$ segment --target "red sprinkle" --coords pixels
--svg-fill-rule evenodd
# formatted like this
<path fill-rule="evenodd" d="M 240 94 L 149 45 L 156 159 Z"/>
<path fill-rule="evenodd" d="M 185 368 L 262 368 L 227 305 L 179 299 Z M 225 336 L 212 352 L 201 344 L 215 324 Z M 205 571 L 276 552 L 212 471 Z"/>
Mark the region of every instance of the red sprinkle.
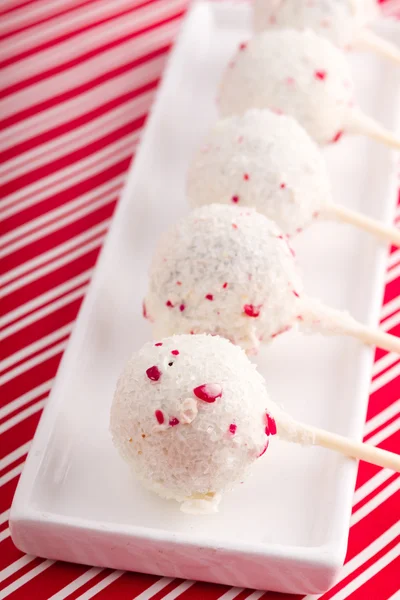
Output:
<path fill-rule="evenodd" d="M 269 444 L 269 440 L 268 439 L 262 451 L 259 455 L 258 457 L 260 457 L 264 455 L 268 448 Z"/>
<path fill-rule="evenodd" d="M 179 424 L 179 420 L 175 417 L 174 417 L 169 420 L 169 424 L 172 428 L 173 427 Z"/>
<path fill-rule="evenodd" d="M 272 416 L 267 412 L 265 415 L 266 423 L 266 429 L 265 431 L 267 435 L 276 435 L 277 431 L 276 423 Z"/>
<path fill-rule="evenodd" d="M 245 173 L 243 177 L 244 180 L 247 181 L 250 179 L 249 174 Z"/>
<path fill-rule="evenodd" d="M 155 416 L 157 420 L 160 425 L 164 423 L 164 415 L 162 411 L 160 410 L 156 410 L 155 412 Z"/>
<path fill-rule="evenodd" d="M 243 306 L 243 311 L 247 316 L 255 318 L 259 316 L 261 311 L 262 305 L 260 305 L 256 306 L 251 304 L 247 304 Z"/>
<path fill-rule="evenodd" d="M 186 305 L 182 304 L 179 306 L 179 309 L 182 313 L 185 309 L 185 306 Z"/>
<path fill-rule="evenodd" d="M 151 380 L 153 381 L 157 381 L 160 379 L 161 375 L 161 373 L 157 366 L 152 366 L 146 370 L 147 377 Z"/>
<path fill-rule="evenodd" d="M 240 44 L 239 47 L 240 50 L 245 50 L 247 48 L 247 44 L 248 43 L 244 42 Z"/>
<path fill-rule="evenodd" d="M 239 201 L 239 197 L 238 195 L 234 195 L 233 197 L 232 195 L 232 202 L 234 203 L 238 203 Z"/>
<path fill-rule="evenodd" d="M 222 289 L 226 289 L 228 287 L 228 283 L 226 282 L 225 282 L 222 287 L 224 288 Z"/>
<path fill-rule="evenodd" d="M 295 297 L 299 298 L 300 297 L 297 291 L 293 290 L 292 291 Z"/>
<path fill-rule="evenodd" d="M 320 71 L 316 71 L 315 74 L 315 78 L 321 80 L 325 80 L 327 76 L 327 72 L 322 70 Z"/>
<path fill-rule="evenodd" d="M 280 335 L 290 330 L 291 328 L 291 326 L 286 326 L 277 332 L 271 335 L 271 338 L 275 338 Z"/>
<path fill-rule="evenodd" d="M 233 423 L 231 424 L 230 424 L 228 429 L 231 434 L 233 435 L 235 434 L 237 429 L 237 425 Z"/>
<path fill-rule="evenodd" d="M 145 302 L 143 302 L 142 309 L 142 313 L 144 318 L 146 319 L 148 318 Z"/>
<path fill-rule="evenodd" d="M 280 186 L 281 189 L 285 189 L 286 188 L 286 184 L 285 183 L 281 183 Z"/>
<path fill-rule="evenodd" d="M 238 229 L 238 227 L 234 222 L 232 225 L 232 228 L 237 229 Z"/>
<path fill-rule="evenodd" d="M 172 349 L 171 354 L 175 356 L 179 355 L 179 351 L 177 350 L 173 350 Z"/>
<path fill-rule="evenodd" d="M 343 135 L 344 132 L 342 131 L 338 131 L 334 137 L 332 138 L 331 143 L 336 143 L 340 140 Z"/>
<path fill-rule="evenodd" d="M 159 343 L 155 343 L 155 346 L 158 347 L 162 346 L 164 344 L 160 342 Z"/>
<path fill-rule="evenodd" d="M 177 285 L 179 286 L 182 285 L 181 281 L 177 281 L 176 284 Z"/>
<path fill-rule="evenodd" d="M 222 397 L 222 388 L 219 384 L 211 383 L 207 383 L 209 384 L 204 384 L 197 387 L 193 389 L 193 392 L 196 397 L 208 403 L 213 403 L 218 398 Z"/>
<path fill-rule="evenodd" d="M 312 216 L 314 217 L 312 218 L 318 218 L 319 216 L 319 211 L 315 211 Z"/>
<path fill-rule="evenodd" d="M 166 303 L 166 306 L 169 307 L 173 307 L 173 305 L 171 301 L 169 299 Z"/>
<path fill-rule="evenodd" d="M 214 300 L 214 296 L 211 294 L 207 294 L 205 297 L 207 300 L 212 301 Z"/>

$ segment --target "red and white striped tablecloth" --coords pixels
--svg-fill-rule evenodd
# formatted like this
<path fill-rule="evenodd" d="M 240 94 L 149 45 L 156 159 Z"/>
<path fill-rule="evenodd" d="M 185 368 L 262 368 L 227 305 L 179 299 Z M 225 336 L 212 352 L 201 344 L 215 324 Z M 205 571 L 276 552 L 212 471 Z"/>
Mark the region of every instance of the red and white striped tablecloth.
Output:
<path fill-rule="evenodd" d="M 89 567 L 45 560 L 22 554 L 12 543 L 8 526 L 9 509 L 24 461 L 90 279 L 131 159 L 134 154 L 172 42 L 180 25 L 188 0 L 0 0 L 0 216 L 1 222 L 0 259 L 1 328 L 0 485 L 0 598 L 32 600 L 65 599 L 194 599 L 279 600 L 296 597 Z M 379 600 L 400 599 L 400 475 L 361 463 L 357 482 L 347 558 L 338 583 L 323 599 Z M 398 355 L 377 351 L 364 439 L 385 449 L 400 452 L 400 360 Z M 387 283 L 382 316 L 382 329 L 400 336 L 400 250 L 392 249 L 388 260 Z"/>

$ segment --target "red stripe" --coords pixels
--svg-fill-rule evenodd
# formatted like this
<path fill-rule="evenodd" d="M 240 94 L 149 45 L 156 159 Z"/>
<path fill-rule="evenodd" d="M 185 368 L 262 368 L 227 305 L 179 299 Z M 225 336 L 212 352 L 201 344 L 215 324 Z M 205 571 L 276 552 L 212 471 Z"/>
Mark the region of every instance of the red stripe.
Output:
<path fill-rule="evenodd" d="M 156 576 L 138 573 L 125 573 L 101 591 L 96 594 L 95 599 L 98 600 L 107 600 L 115 598 L 117 600 L 131 600 L 155 583 L 160 578 Z M 83 589 L 87 590 L 93 586 L 92 581 L 84 586 L 84 588 L 80 588 L 79 593 L 75 593 L 68 597 L 68 600 L 74 600 L 81 594 Z"/>
<path fill-rule="evenodd" d="M 384 489 L 390 485 L 393 482 L 400 477 L 400 474 L 395 473 L 377 487 L 361 500 L 357 503 L 353 505 L 352 513 L 354 513 L 360 509 L 376 496 Z"/>
<path fill-rule="evenodd" d="M 19 476 L 12 479 L 8 482 L 1 486 L 0 503 L 0 513 L 4 512 L 10 508 L 15 492 L 18 482 Z M 2 555 L 5 549 L 1 544 L 0 546 L 0 564 L 4 564 Z"/>
<path fill-rule="evenodd" d="M 0 163 L 4 163 L 32 149 L 40 146 L 55 139 L 60 136 L 71 132 L 79 127 L 81 127 L 121 106 L 143 94 L 154 91 L 160 81 L 156 79 L 144 85 L 129 91 L 73 119 L 65 121 L 61 124 L 32 137 L 26 139 L 12 147 L 0 152 Z M 122 122 L 126 122 L 128 116 L 125 114 L 120 117 Z"/>
<path fill-rule="evenodd" d="M 39 410 L 34 413 L 3 433 L 1 437 L 2 450 L 5 456 L 16 450 L 22 445 L 32 440 L 41 415 L 42 410 Z M 32 405 L 44 399 L 49 395 L 47 394 L 42 394 L 29 404 Z M 20 410 L 20 411 L 24 410 L 27 406 L 24 405 Z M 0 513 L 7 509 L 5 508 L 0 510 Z M 4 491 L 2 487 L 0 497 Z"/>
<path fill-rule="evenodd" d="M 116 48 L 129 41 L 139 38 L 152 31 L 170 23 L 179 21 L 184 12 L 180 11 L 155 23 L 129 33 L 124 36 L 92 49 L 67 61 L 61 63 L 53 67 L 26 78 L 0 90 L 0 100 L 8 96 L 18 92 L 30 86 L 64 72 L 76 66 L 80 66 L 95 56 L 100 61 L 104 59 L 103 55 L 111 49 Z M 127 57 L 130 57 L 127 51 Z"/>
<path fill-rule="evenodd" d="M 376 416 L 389 407 L 399 396 L 400 377 L 397 376 L 380 388 L 371 394 L 367 414 L 367 420 L 369 420 Z"/>
<path fill-rule="evenodd" d="M 179 600 L 217 600 L 223 593 L 227 592 L 231 588 L 228 586 L 203 582 L 197 582 L 179 596 Z"/>
<path fill-rule="evenodd" d="M 0 8 L 0 16 L 5 16 L 3 15 L 9 14 L 16 11 L 17 10 L 27 6 L 35 3 L 38 0 L 27 0 L 18 4 L 16 2 L 16 1 L 12 3 L 12 6 L 6 9 L 2 10 Z"/>
<path fill-rule="evenodd" d="M 392 417 L 382 424 L 366 435 L 364 437 L 364 441 L 366 442 L 373 436 L 384 429 L 391 424 L 397 419 L 400 417 L 400 413 L 398 413 Z"/>
<path fill-rule="evenodd" d="M 0 590 L 3 590 L 9 585 L 36 567 L 40 564 L 44 562 L 44 559 L 40 558 L 35 558 L 30 562 L 19 569 L 14 573 L 0 583 Z M 12 598 L 12 594 L 7 597 Z"/>
<path fill-rule="evenodd" d="M 158 592 L 151 596 L 151 600 L 160 600 L 169 593 L 178 587 L 183 581 L 182 579 L 173 579 L 168 585 Z"/>
<path fill-rule="evenodd" d="M 15 417 L 15 416 L 31 406 L 44 399 L 49 395 L 49 392 L 45 392 L 43 393 L 39 393 L 34 399 L 30 400 L 25 403 L 21 407 L 14 410 L 1 419 L 0 420 L 0 425 L 6 422 Z M 5 443 L 3 443 L 3 437 L 2 439 L 2 443 L 0 455 L 0 458 L 3 458 L 12 451 L 11 449 L 6 447 Z M 0 406 L 6 406 L 6 402 L 2 402 Z M 12 436 L 15 437 L 15 431 Z"/>
<path fill-rule="evenodd" d="M 341 590 L 358 576 L 362 573 L 373 564 L 382 557 L 390 550 L 395 547 L 399 540 L 394 540 L 378 552 L 371 558 L 364 563 L 356 569 L 348 576 L 342 580 L 335 586 L 325 594 L 323 600 L 328 600 Z"/>
<path fill-rule="evenodd" d="M 42 24 L 51 22 L 52 19 L 63 16 L 80 8 L 97 1 L 98 0 L 86 0 L 69 8 L 62 10 L 62 6 L 60 6 L 61 10 L 53 13 L 49 16 L 41 16 L 38 20 L 16 28 L 17 29 L 11 29 L 5 33 L 0 35 L 0 41 L 6 40 L 20 33 L 25 32 L 29 35 L 30 31 L 29 30 L 37 26 Z"/>
<path fill-rule="evenodd" d="M 392 368 L 400 363 L 400 358 L 394 361 L 388 366 L 381 370 L 372 377 L 372 381 L 373 381 L 390 370 Z"/>
<path fill-rule="evenodd" d="M 360 487 L 380 471 L 381 469 L 380 467 L 361 461 L 359 467 L 356 485 L 356 490 Z M 396 432 L 379 444 L 379 447 L 386 450 L 396 452 L 400 446 L 400 432 Z"/>
<path fill-rule="evenodd" d="M 10 536 L 4 540 L 0 542 L 0 570 L 5 568 L 17 560 L 24 556 L 24 553 L 17 549 L 14 545 Z M 10 504 L 6 507 L 9 508 Z M 13 494 L 15 490 L 15 486 L 13 492 Z M 2 488 L 2 494 L 4 489 Z"/>
<path fill-rule="evenodd" d="M 98 20 L 96 16 L 93 17 L 90 13 L 87 16 L 85 25 L 83 25 L 68 32 L 63 33 L 44 42 L 42 42 L 32 47 L 22 51 L 0 62 L 0 69 L 4 68 L 16 62 L 37 54 L 42 51 L 56 46 L 61 43 L 69 40 L 72 43 L 74 43 L 74 38 L 81 34 L 85 33 L 89 35 L 92 30 L 106 23 L 112 23 L 113 20 L 117 19 L 125 14 L 124 12 L 120 13 L 115 13 L 110 16 L 104 17 Z M 133 7 L 127 11 L 127 14 L 133 13 L 140 8 L 149 4 L 158 2 L 161 0 L 146 0 L 140 3 L 140 0 L 136 0 Z M 56 47 L 54 51 L 58 51 Z"/>
<path fill-rule="evenodd" d="M 88 566 L 79 565 L 63 562 L 57 562 L 46 569 L 8 596 L 9 600 L 47 600 L 60 589 L 69 584 L 88 570 Z"/>
<path fill-rule="evenodd" d="M 390 598 L 394 594 L 400 590 L 400 584 L 399 580 L 400 570 L 400 555 L 388 565 L 382 569 L 374 576 L 347 597 L 347 600 L 366 600 L 367 598 L 379 600 L 385 600 Z"/>

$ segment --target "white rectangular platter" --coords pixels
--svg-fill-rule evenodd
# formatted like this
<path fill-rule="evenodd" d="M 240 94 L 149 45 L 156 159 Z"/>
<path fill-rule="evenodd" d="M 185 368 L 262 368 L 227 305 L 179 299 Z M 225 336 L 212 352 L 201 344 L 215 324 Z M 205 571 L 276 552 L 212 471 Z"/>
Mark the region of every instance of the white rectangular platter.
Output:
<path fill-rule="evenodd" d="M 127 357 L 151 337 L 149 327 L 142 317 L 142 299 L 146 292 L 148 266 L 160 233 L 188 211 L 184 190 L 186 173 L 190 158 L 217 117 L 214 101 L 220 74 L 240 41 L 250 36 L 250 7 L 245 3 L 199 2 L 192 7 L 174 50 L 137 157 L 131 170 L 89 292 L 75 327 L 26 464 L 12 508 L 11 529 L 14 542 L 23 551 L 49 558 L 253 588 L 299 593 L 318 593 L 332 585 L 345 556 L 357 463 L 318 448 L 301 448 L 275 440 L 247 483 L 225 496 L 217 515 L 197 517 L 180 513 L 177 503 L 164 501 L 143 489 L 114 450 L 108 430 L 109 411 L 116 380 Z M 274 398 L 295 417 L 348 436 L 361 437 L 368 397 L 373 351 L 352 340 L 340 337 L 304 336 L 295 332 L 282 336 L 256 359 Z M 294 242 L 309 294 L 319 296 L 332 306 L 347 308 L 360 320 L 376 326 L 382 297 L 387 248 L 367 235 L 337 223 L 323 223 L 308 230 Z M 337 201 L 390 223 L 396 202 L 395 156 L 388 150 L 362 138 L 350 138 L 325 150 Z M 400 103 L 398 70 L 370 55 L 352 55 L 351 60 L 361 106 L 391 129 L 396 130 Z M 395 24 L 380 27 L 383 34 L 400 44 L 400 31 Z"/>

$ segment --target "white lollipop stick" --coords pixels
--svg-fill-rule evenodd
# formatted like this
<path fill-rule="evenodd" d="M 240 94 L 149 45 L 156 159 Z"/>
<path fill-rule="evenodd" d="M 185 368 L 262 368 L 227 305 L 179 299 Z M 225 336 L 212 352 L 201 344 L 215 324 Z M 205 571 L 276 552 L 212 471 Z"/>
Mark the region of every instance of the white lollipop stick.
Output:
<path fill-rule="evenodd" d="M 392 244 L 400 247 L 400 231 L 394 227 L 388 226 L 378 221 L 340 205 L 331 204 L 323 211 L 327 216 L 355 226 L 372 234 Z"/>
<path fill-rule="evenodd" d="M 351 133 L 359 134 L 368 136 L 380 142 L 396 149 L 400 150 L 400 138 L 387 130 L 373 119 L 358 109 L 352 109 L 349 113 L 345 123 L 345 129 Z"/>
<path fill-rule="evenodd" d="M 400 473 L 400 455 L 377 448 L 371 445 L 353 440 L 340 435 L 323 430 L 313 426 L 295 422 L 299 430 L 300 428 L 300 433 L 311 438 L 313 444 L 330 449 L 350 457 L 366 461 L 372 464 L 382 467 L 391 469 Z"/>
<path fill-rule="evenodd" d="M 315 330 L 325 331 L 332 334 L 342 334 L 356 338 L 368 345 L 377 347 L 400 354 L 400 338 L 373 328 L 364 325 L 358 322 L 347 313 L 324 305 L 317 300 L 307 297 L 304 301 L 304 308 L 302 314 L 305 323 L 310 325 Z"/>
<path fill-rule="evenodd" d="M 359 49 L 364 50 L 362 49 L 370 50 L 387 58 L 400 65 L 400 49 L 392 43 L 378 36 L 372 30 L 364 29 L 359 32 L 356 42 L 356 45 Z"/>

